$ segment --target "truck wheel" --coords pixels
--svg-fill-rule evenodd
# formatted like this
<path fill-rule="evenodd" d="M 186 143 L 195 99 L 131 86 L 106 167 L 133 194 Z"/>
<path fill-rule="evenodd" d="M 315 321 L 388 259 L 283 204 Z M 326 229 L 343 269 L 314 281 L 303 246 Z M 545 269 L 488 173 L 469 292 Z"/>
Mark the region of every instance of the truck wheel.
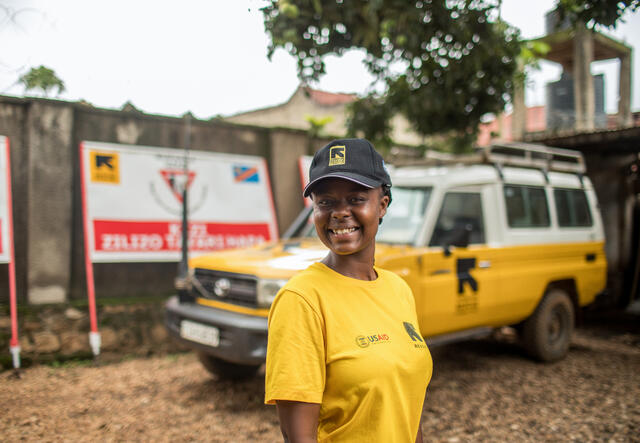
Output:
<path fill-rule="evenodd" d="M 565 357 L 568 351 L 574 326 L 574 310 L 573 305 L 567 293 L 559 289 L 551 289 L 544 297 L 534 312 L 524 323 L 522 333 L 524 345 L 529 354 L 540 361 L 551 362 L 559 360 Z"/>
<path fill-rule="evenodd" d="M 253 377 L 257 372 L 261 365 L 246 365 L 238 364 L 226 361 L 202 352 L 198 352 L 197 354 L 200 361 L 205 368 L 212 374 L 216 376 L 220 379 L 238 381 Z"/>

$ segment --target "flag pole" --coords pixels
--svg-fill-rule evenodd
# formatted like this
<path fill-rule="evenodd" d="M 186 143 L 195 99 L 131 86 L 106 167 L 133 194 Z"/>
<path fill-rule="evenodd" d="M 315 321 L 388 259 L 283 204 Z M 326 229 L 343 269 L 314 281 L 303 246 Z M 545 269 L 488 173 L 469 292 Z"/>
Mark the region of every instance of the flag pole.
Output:
<path fill-rule="evenodd" d="M 187 112 L 185 116 L 186 123 L 185 128 L 183 158 L 183 178 L 182 201 L 182 224 L 181 259 L 178 266 L 178 274 L 176 280 L 176 288 L 180 293 L 188 289 L 188 187 L 189 179 L 188 160 L 190 147 L 191 131 L 191 113 Z"/>

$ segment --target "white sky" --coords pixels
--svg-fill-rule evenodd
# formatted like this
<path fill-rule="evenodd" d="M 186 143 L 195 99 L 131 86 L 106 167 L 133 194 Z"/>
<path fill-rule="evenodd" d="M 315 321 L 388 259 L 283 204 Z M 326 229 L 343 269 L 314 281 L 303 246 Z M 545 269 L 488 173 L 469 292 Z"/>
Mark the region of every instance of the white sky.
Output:
<path fill-rule="evenodd" d="M 0 9 L 0 94 L 22 96 L 25 90 L 15 81 L 30 68 L 44 65 L 53 69 L 65 83 L 67 90 L 59 98 L 73 101 L 83 99 L 99 107 L 120 109 L 128 100 L 143 112 L 170 115 L 181 115 L 190 110 L 197 118 L 207 118 L 260 108 L 285 102 L 294 92 L 298 84 L 294 59 L 280 49 L 269 62 L 266 56 L 268 41 L 259 9 L 262 0 L 185 0 L 181 1 L 151 0 L 0 0 L 0 4 L 20 13 L 9 23 Z M 352 52 L 340 58 L 334 57 L 327 60 L 327 73 L 314 87 L 328 91 L 364 93 L 371 79 L 361 63 L 362 53 Z M 525 39 L 544 35 L 544 14 L 553 7 L 555 0 L 503 0 L 502 17 L 521 30 Z M 544 83 L 559 78 L 560 68 L 550 63 L 543 63 L 542 70 L 532 75 L 526 98 L 527 105 L 544 105 Z M 593 63 L 592 73 L 605 72 L 606 95 L 605 102 L 608 113 L 617 110 L 618 62 Z M 625 15 L 626 22 L 607 34 L 630 45 L 637 52 L 640 48 L 640 12 Z M 632 110 L 640 110 L 640 56 L 636 52 L 633 64 Z"/>

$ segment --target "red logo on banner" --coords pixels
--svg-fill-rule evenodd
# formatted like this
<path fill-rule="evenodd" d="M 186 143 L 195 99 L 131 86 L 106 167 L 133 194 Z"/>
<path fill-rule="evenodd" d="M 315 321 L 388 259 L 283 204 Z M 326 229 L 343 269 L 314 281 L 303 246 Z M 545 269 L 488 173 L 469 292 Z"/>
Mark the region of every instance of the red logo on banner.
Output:
<path fill-rule="evenodd" d="M 172 191 L 172 192 L 181 204 L 183 201 L 183 194 L 185 186 L 188 190 L 195 178 L 196 173 L 193 171 L 189 171 L 185 180 L 185 173 L 183 169 L 164 169 L 159 171 L 165 181 Z"/>

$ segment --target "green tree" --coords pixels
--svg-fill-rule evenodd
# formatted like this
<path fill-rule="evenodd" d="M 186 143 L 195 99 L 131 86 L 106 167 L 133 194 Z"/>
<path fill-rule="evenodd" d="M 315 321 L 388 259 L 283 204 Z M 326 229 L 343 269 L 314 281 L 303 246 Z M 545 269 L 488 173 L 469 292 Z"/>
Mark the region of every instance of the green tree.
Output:
<path fill-rule="evenodd" d="M 310 138 L 316 138 L 322 135 L 324 130 L 325 126 L 330 123 L 334 120 L 333 116 L 316 117 L 311 115 L 305 115 L 305 120 L 309 123 L 309 127 L 308 132 Z"/>
<path fill-rule="evenodd" d="M 474 139 L 480 119 L 486 113 L 502 111 L 512 92 L 517 57 L 520 53 L 519 31 L 500 20 L 495 2 L 480 0 L 418 0 L 414 2 L 403 0 L 299 0 L 273 0 L 263 9 L 265 28 L 271 37 L 269 56 L 278 48 L 283 48 L 297 59 L 298 74 L 303 83 L 317 79 L 325 72 L 324 57 L 329 54 L 340 55 L 351 49 L 364 49 L 366 67 L 384 86 L 384 94 L 372 92 L 351 106 L 348 128 L 351 135 L 361 132 L 378 144 L 387 146 L 391 143 L 389 120 L 395 113 L 404 115 L 418 134 L 453 133 L 467 145 Z"/>
<path fill-rule="evenodd" d="M 558 0 L 556 6 L 559 16 L 561 22 L 566 19 L 575 24 L 580 23 L 585 24 L 591 29 L 598 25 L 610 28 L 615 28 L 618 22 L 624 15 L 628 11 L 635 12 L 640 6 L 640 0 L 621 1 L 617 0 Z"/>
<path fill-rule="evenodd" d="M 28 73 L 24 74 L 19 78 L 19 82 L 23 84 L 25 88 L 25 91 L 34 90 L 41 90 L 47 98 L 50 90 L 57 88 L 58 94 L 65 91 L 65 86 L 63 81 L 59 78 L 57 76 L 53 70 L 41 65 L 37 68 L 31 68 Z"/>

